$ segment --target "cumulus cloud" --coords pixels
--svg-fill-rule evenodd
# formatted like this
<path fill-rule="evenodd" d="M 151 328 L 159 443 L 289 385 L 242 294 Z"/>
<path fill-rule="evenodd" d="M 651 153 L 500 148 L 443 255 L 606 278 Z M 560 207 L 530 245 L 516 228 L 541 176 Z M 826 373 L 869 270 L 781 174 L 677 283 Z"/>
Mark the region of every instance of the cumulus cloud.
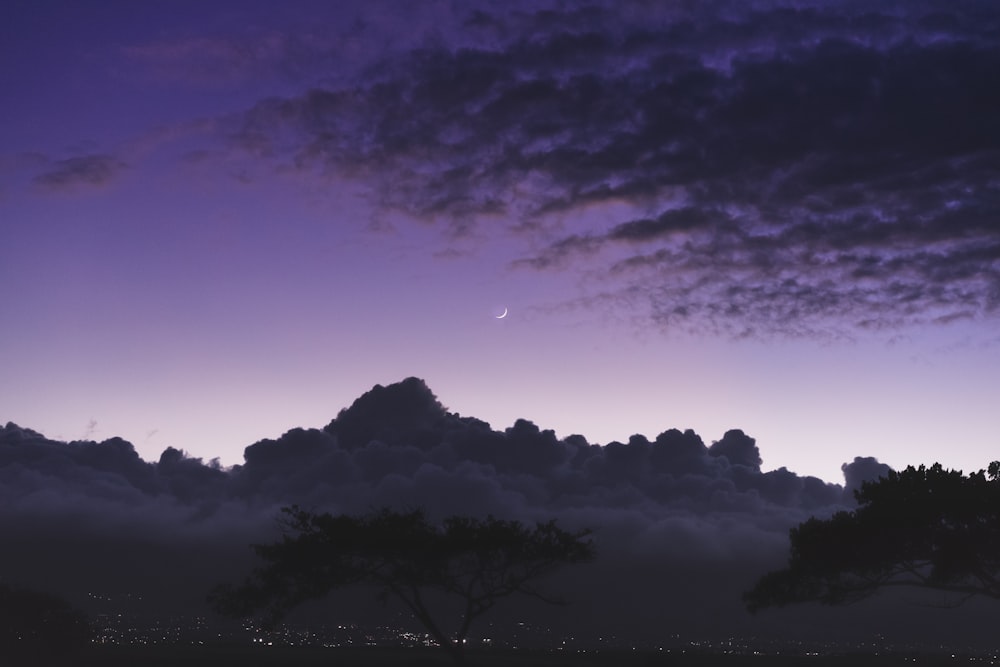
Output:
<path fill-rule="evenodd" d="M 597 445 L 578 435 L 561 438 L 525 419 L 499 430 L 478 419 L 449 412 L 422 380 L 411 378 L 366 392 L 322 428 L 293 428 L 280 437 L 249 444 L 242 464 L 224 469 L 169 446 L 156 461 L 143 461 L 125 440 L 58 442 L 10 423 L 0 429 L 0 529 L 6 538 L 0 568 L 4 581 L 55 591 L 85 602 L 84 592 L 142 593 L 154 614 L 169 608 L 204 611 L 204 593 L 215 584 L 240 577 L 255 564 L 247 544 L 266 542 L 279 535 L 278 508 L 293 504 L 320 511 L 363 513 L 377 507 L 424 508 L 434 519 L 457 514 L 492 515 L 532 522 L 555 518 L 566 528 L 593 528 L 599 556 L 593 564 L 566 570 L 549 583 L 576 603 L 555 616 L 547 608 L 513 605 L 497 612 L 496 622 L 530 619 L 575 633 L 615 633 L 623 638 L 660 641 L 665 635 L 716 636 L 721 626 L 730 634 L 804 636 L 831 623 L 826 611 L 807 609 L 750 617 L 739 597 L 763 572 L 779 567 L 787 557 L 789 529 L 811 516 L 826 516 L 855 504 L 850 491 L 890 469 L 873 458 L 858 457 L 843 466 L 847 488 L 783 469 L 765 471 L 756 439 L 737 429 L 708 444 L 692 430 L 667 429 L 652 439 L 637 434 L 627 441 Z M 919 612 L 888 611 L 876 604 L 835 621 L 867 637 L 890 616 L 912 623 L 928 622 Z M 357 597 L 336 612 L 345 619 L 358 612 Z"/>
<path fill-rule="evenodd" d="M 1000 304 L 1000 237 L 997 232 L 1000 99 L 992 82 L 1000 66 L 999 13 L 983 3 L 909 4 L 799 3 L 705 3 L 680 11 L 595 3 L 570 9 L 472 9 L 461 31 L 446 31 L 424 44 L 388 53 L 352 85 L 316 87 L 301 95 L 263 100 L 243 116 L 233 140 L 245 148 L 290 162 L 298 168 L 329 170 L 362 180 L 377 205 L 418 217 L 449 222 L 459 231 L 508 219 L 543 243 L 516 263 L 544 270 L 571 270 L 581 252 L 607 292 L 643 296 L 650 318 L 666 327 L 721 330 L 733 334 L 814 333 L 836 327 L 859 330 L 995 315 Z M 611 224 L 592 222 L 595 209 Z"/>
<path fill-rule="evenodd" d="M 577 435 L 564 438 L 523 419 L 500 431 L 480 420 L 449 412 L 422 380 L 412 377 L 396 384 L 373 387 L 323 428 L 295 428 L 276 439 L 265 439 L 246 447 L 243 464 L 224 469 L 169 446 L 156 461 L 143 461 L 125 440 L 57 442 L 10 423 L 0 431 L 0 528 L 15 546 L 3 555 L 4 578 L 30 585 L 101 588 L 154 588 L 152 599 L 200 606 L 206 588 L 252 566 L 252 555 L 246 545 L 275 537 L 278 508 L 292 504 L 332 512 L 366 512 L 375 507 L 424 508 L 434 517 L 492 514 L 531 522 L 553 518 L 570 527 L 594 529 L 601 557 L 599 566 L 577 574 L 586 580 L 617 569 L 620 586 L 643 588 L 649 605 L 697 568 L 704 585 L 734 619 L 742 618 L 738 588 L 783 558 L 789 528 L 812 515 L 826 515 L 851 504 L 842 487 L 783 469 L 765 472 L 755 439 L 736 429 L 707 445 L 694 431 L 666 430 L 651 441 L 642 436 L 598 446 Z M 633 564 L 657 562 L 667 568 L 645 584 L 625 574 Z M 859 459 L 844 468 L 849 482 L 881 466 L 874 459 Z M 50 555 L 69 549 L 75 556 L 53 574 Z M 717 580 L 703 567 L 710 561 L 729 573 Z M 562 584 L 583 591 L 588 587 L 571 578 Z"/>

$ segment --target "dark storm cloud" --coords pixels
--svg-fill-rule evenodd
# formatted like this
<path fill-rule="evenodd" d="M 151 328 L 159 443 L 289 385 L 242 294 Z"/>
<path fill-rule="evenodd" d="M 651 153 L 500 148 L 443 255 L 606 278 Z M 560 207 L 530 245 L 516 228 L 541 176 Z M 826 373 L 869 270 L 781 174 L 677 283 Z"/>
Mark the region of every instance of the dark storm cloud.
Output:
<path fill-rule="evenodd" d="M 73 188 L 79 186 L 101 186 L 110 183 L 127 166 L 112 155 L 104 154 L 92 154 L 65 159 L 53 162 L 44 172 L 35 177 L 34 182 L 38 185 L 51 189 L 61 190 Z"/>
<path fill-rule="evenodd" d="M 500 215 L 550 239 L 541 251 L 517 263 L 541 269 L 573 270 L 583 255 L 590 273 L 622 294 L 642 295 L 653 318 L 664 325 L 742 334 L 872 328 L 993 315 L 1000 304 L 1000 188 L 1000 94 L 994 80 L 1000 68 L 1000 12 L 988 3 L 818 3 L 792 7 L 779 3 L 703 3 L 685 12 L 594 4 L 568 11 L 470 11 L 465 33 L 440 35 L 425 46 L 385 57 L 352 87 L 315 89 L 301 96 L 263 101 L 246 115 L 234 140 L 248 150 L 363 179 L 380 207 L 449 222 L 460 232 L 475 224 L 495 225 Z M 587 214 L 604 206 L 619 221 L 595 224 Z"/>
<path fill-rule="evenodd" d="M 753 438 L 736 429 L 707 446 L 695 432 L 668 429 L 652 440 L 637 434 L 626 443 L 590 444 L 579 434 L 562 439 L 524 419 L 499 432 L 482 421 L 448 412 L 420 379 L 412 378 L 386 387 L 376 386 L 322 429 L 292 429 L 276 440 L 263 440 L 247 447 L 243 464 L 226 470 L 168 447 L 156 462 L 142 461 L 131 444 L 119 438 L 61 444 L 10 423 L 0 433 L 0 489 L 8 507 L 75 514 L 95 503 L 105 509 L 88 519 L 110 525 L 140 516 L 150 531 L 182 532 L 197 522 L 210 519 L 215 510 L 238 505 L 249 513 L 272 512 L 277 505 L 293 503 L 346 511 L 362 511 L 379 504 L 428 506 L 437 516 L 466 510 L 540 518 L 555 509 L 585 514 L 617 508 L 657 515 L 677 513 L 707 515 L 718 509 L 745 513 L 752 524 L 762 512 L 782 525 L 818 508 L 835 506 L 842 501 L 842 487 L 784 470 L 761 472 L 761 454 Z M 844 470 L 852 480 L 862 460 L 878 468 L 874 459 L 858 459 Z"/>
<path fill-rule="evenodd" d="M 765 472 L 756 439 L 735 428 L 708 445 L 695 432 L 669 429 L 650 439 L 642 435 L 598 447 L 578 435 L 562 438 L 523 419 L 499 431 L 482 421 L 448 412 L 421 379 L 411 378 L 365 393 L 323 428 L 297 428 L 246 447 L 244 464 L 225 470 L 168 447 L 156 463 L 141 460 L 130 443 L 114 437 L 102 442 L 56 442 L 10 423 L 0 430 L 0 529 L 6 538 L 0 568 L 4 580 L 78 596 L 85 591 L 144 591 L 153 605 L 202 609 L 205 593 L 213 584 L 241 577 L 253 564 L 249 542 L 266 542 L 278 535 L 277 508 L 294 503 L 321 511 L 367 512 L 376 507 L 423 508 L 436 518 L 457 514 L 493 515 L 530 521 L 557 518 L 563 526 L 593 528 L 600 556 L 594 565 L 567 572 L 552 583 L 580 602 L 564 614 L 539 616 L 547 624 L 570 623 L 575 631 L 614 631 L 633 638 L 659 638 L 668 618 L 673 632 L 771 632 L 786 638 L 792 630 L 808 632 L 809 610 L 754 620 L 741 608 L 740 595 L 762 572 L 779 566 L 786 558 L 788 529 L 811 516 L 825 516 L 854 503 L 843 487 L 781 469 Z M 889 470 L 874 459 L 859 457 L 842 467 L 850 489 Z M 864 610 L 856 616 L 860 632 L 872 632 Z M 511 606 L 520 619 L 533 608 Z"/>
<path fill-rule="evenodd" d="M 842 487 L 784 470 L 761 472 L 761 454 L 754 439 L 736 429 L 707 446 L 695 432 L 670 429 L 651 440 L 637 434 L 627 442 L 597 446 L 576 435 L 562 439 L 524 419 L 501 431 L 477 419 L 448 412 L 422 381 L 412 377 L 400 383 L 371 389 L 322 429 L 292 429 L 277 439 L 261 441 L 246 447 L 244 464 L 226 470 L 168 447 L 156 462 L 142 461 L 131 444 L 121 439 L 59 443 L 10 423 L 0 430 L 0 526 L 10 547 L 0 557 L 0 568 L 5 579 L 81 593 L 80 588 L 140 588 L 155 579 L 159 597 L 198 604 L 207 587 L 251 566 L 250 544 L 275 536 L 278 507 L 294 503 L 328 511 L 365 512 L 375 507 L 424 508 L 437 518 L 455 514 L 494 515 L 532 521 L 555 517 L 568 526 L 596 529 L 606 567 L 635 558 L 659 558 L 681 571 L 686 564 L 712 559 L 751 579 L 765 563 L 780 559 L 789 527 L 814 513 L 827 514 L 845 503 Z M 52 573 L 54 554 L 71 552 L 74 558 Z M 669 586 L 677 575 L 666 572 L 657 586 Z M 738 609 L 738 590 L 724 593 Z"/>

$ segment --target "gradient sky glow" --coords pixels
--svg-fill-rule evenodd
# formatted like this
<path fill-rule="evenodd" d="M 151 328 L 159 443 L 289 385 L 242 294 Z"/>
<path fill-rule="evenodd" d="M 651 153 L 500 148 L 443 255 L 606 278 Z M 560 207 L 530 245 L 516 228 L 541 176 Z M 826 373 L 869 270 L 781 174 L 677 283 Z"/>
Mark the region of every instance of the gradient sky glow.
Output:
<path fill-rule="evenodd" d="M 709 443 L 735 427 L 756 438 L 767 470 L 781 467 L 839 483 L 841 463 L 869 455 L 894 467 L 935 461 L 971 472 L 1000 456 L 1000 103 L 1000 11 L 990 2 L 871 2 L 647 3 L 240 2 L 13 2 L 0 26 L 0 405 L 0 423 L 11 421 L 59 440 L 126 438 L 150 461 L 169 445 L 229 465 L 241 462 L 245 446 L 297 426 L 322 426 L 373 384 L 422 377 L 448 409 L 505 427 L 518 418 L 599 443 L 691 427 Z"/>

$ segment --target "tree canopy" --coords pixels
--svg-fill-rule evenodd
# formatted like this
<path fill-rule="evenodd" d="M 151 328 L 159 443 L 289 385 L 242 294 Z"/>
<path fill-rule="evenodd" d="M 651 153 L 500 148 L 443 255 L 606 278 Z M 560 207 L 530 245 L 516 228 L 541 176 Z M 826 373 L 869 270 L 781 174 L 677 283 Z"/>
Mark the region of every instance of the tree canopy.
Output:
<path fill-rule="evenodd" d="M 91 633 L 87 616 L 63 599 L 47 593 L 0 584 L 0 656 L 32 658 L 35 663 L 41 656 L 68 653 L 79 650 L 89 644 Z"/>
<path fill-rule="evenodd" d="M 827 519 L 812 518 L 791 530 L 788 567 L 765 574 L 743 598 L 749 610 L 812 601 L 835 605 L 863 600 L 883 588 L 903 586 L 918 587 L 954 594 L 951 604 L 959 604 L 975 594 L 1000 599 L 1000 462 L 993 462 L 987 470 L 964 476 L 961 471 L 945 470 L 941 465 L 911 467 L 863 485 L 855 494 L 859 507 L 852 511 L 842 511 Z"/>
<path fill-rule="evenodd" d="M 263 562 L 239 587 L 221 586 L 209 596 L 214 608 L 227 615 L 241 617 L 260 615 L 264 625 L 272 625 L 300 603 L 327 595 L 330 591 L 354 584 L 373 585 L 380 600 L 396 599 L 406 606 L 441 646 L 461 661 L 461 646 L 474 620 L 490 610 L 501 599 L 517 592 L 552 603 L 560 603 L 537 587 L 537 580 L 565 564 L 587 561 L 595 555 L 589 531 L 569 532 L 561 529 L 552 521 L 528 527 L 519 522 L 494 518 L 451 517 L 438 524 L 431 523 L 422 511 L 397 512 L 386 509 L 362 516 L 317 514 L 295 506 L 283 509 L 285 533 L 276 543 L 252 546 Z M 458 622 L 445 626 L 426 597 L 431 592 L 444 593 L 461 602 Z"/>

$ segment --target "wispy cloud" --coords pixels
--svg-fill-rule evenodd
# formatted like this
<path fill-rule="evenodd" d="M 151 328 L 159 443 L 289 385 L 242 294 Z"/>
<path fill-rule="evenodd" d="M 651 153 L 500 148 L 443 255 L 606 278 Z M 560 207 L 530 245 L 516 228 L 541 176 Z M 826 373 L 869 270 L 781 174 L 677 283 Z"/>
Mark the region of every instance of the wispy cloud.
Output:
<path fill-rule="evenodd" d="M 45 170 L 34 178 L 34 182 L 38 185 L 51 190 L 66 190 L 82 187 L 97 187 L 104 186 L 112 182 L 128 166 L 115 156 L 107 154 L 91 154 L 54 161 Z"/>
<path fill-rule="evenodd" d="M 205 36 L 164 39 L 128 46 L 123 49 L 124 55 L 155 79 L 170 83 L 183 83 L 204 86 L 227 85 L 246 82 L 266 74 L 275 74 L 285 64 L 296 47 L 290 36 L 280 32 L 273 31 L 245 37 L 224 36 Z"/>

